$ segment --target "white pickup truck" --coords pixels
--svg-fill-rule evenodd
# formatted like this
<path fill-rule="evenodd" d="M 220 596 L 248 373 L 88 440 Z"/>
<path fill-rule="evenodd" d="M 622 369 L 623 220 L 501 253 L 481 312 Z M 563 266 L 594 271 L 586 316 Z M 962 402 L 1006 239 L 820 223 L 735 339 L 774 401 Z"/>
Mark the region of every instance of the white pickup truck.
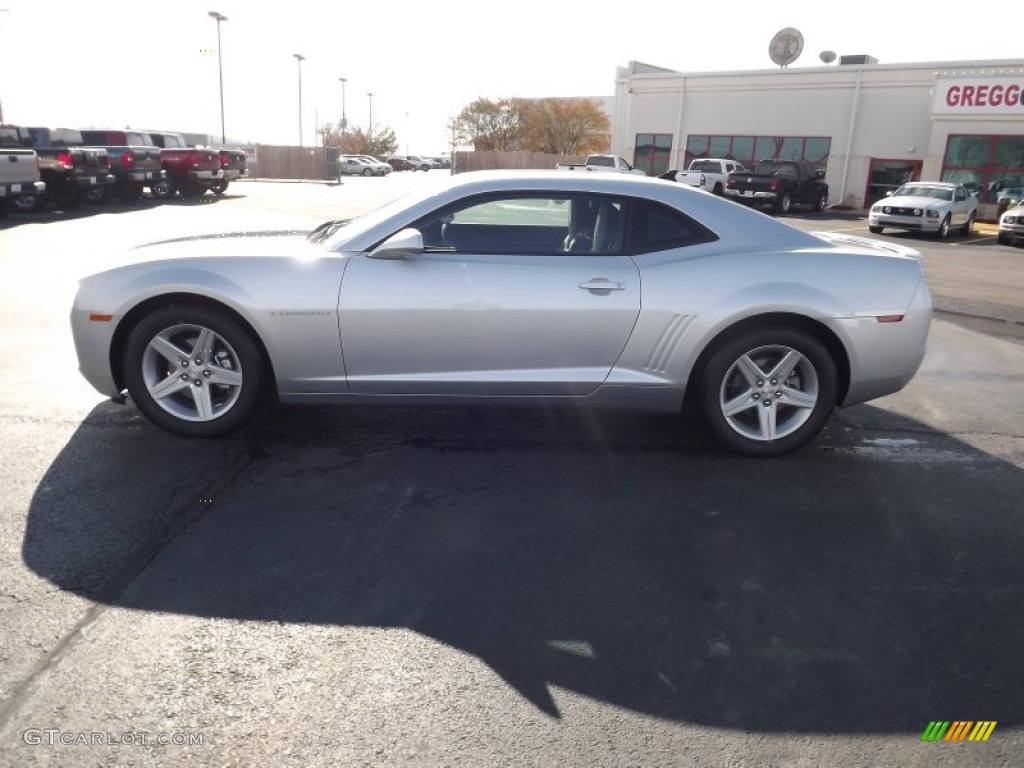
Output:
<path fill-rule="evenodd" d="M 722 196 L 725 188 L 726 177 L 733 172 L 743 172 L 747 170 L 742 164 L 734 160 L 715 158 L 700 158 L 692 161 L 688 170 L 679 170 L 669 171 L 660 177 L 703 189 Z"/>
<path fill-rule="evenodd" d="M 578 165 L 558 163 L 555 169 L 575 171 L 573 170 L 624 173 L 642 175 L 646 175 L 642 170 L 634 168 L 620 156 L 604 154 L 593 154 L 588 157 L 584 165 Z"/>
<path fill-rule="evenodd" d="M 22 127 L 0 125 L 0 217 L 10 209 L 28 211 L 35 207 L 38 197 L 45 189 L 45 184 L 41 182 L 37 154 L 32 147 L 30 134 Z"/>

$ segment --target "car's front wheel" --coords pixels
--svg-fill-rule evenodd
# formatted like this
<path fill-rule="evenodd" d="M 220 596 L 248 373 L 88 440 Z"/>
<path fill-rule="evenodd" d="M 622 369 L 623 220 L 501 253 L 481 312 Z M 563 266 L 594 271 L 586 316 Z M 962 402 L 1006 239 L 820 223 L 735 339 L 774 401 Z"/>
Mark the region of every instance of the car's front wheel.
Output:
<path fill-rule="evenodd" d="M 777 325 L 743 330 L 718 346 L 698 372 L 697 393 L 703 414 L 714 436 L 727 447 L 742 454 L 766 457 L 782 455 L 803 446 L 814 438 L 825 425 L 837 400 L 838 378 L 836 364 L 826 347 L 811 333 L 796 327 Z"/>
<path fill-rule="evenodd" d="M 1009 235 L 1003 233 L 999 233 L 997 237 L 998 243 L 1003 244 L 1011 244 L 1011 239 Z"/>
<path fill-rule="evenodd" d="M 814 212 L 820 212 L 824 211 L 827 206 L 828 202 L 828 195 L 826 192 L 822 192 L 818 198 L 814 206 Z"/>
<path fill-rule="evenodd" d="M 869 225 L 868 229 L 870 233 L 875 234 L 881 234 L 884 228 L 881 226 Z"/>
<path fill-rule="evenodd" d="M 947 214 L 941 223 L 936 233 L 937 237 L 940 239 L 945 239 L 948 237 L 950 230 L 950 216 Z"/>
<path fill-rule="evenodd" d="M 969 216 L 963 227 L 962 232 L 963 236 L 970 236 L 973 232 L 975 220 L 975 214 L 973 211 Z"/>
<path fill-rule="evenodd" d="M 258 406 L 263 382 L 264 364 L 258 347 L 246 329 L 225 311 L 197 305 L 182 304 L 155 310 L 135 326 L 128 337 L 123 356 L 124 377 L 129 394 L 140 410 L 160 428 L 187 437 L 217 437 L 229 432 L 248 420 Z"/>

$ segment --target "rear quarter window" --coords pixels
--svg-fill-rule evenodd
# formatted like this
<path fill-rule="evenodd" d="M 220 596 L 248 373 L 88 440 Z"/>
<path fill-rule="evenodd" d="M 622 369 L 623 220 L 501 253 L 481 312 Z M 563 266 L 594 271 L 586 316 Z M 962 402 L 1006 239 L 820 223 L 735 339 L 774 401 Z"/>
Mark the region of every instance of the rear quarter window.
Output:
<path fill-rule="evenodd" d="M 693 219 L 679 211 L 661 203 L 647 200 L 634 200 L 630 212 L 627 236 L 627 246 L 630 253 L 639 254 L 667 250 L 715 241 L 719 237 Z"/>

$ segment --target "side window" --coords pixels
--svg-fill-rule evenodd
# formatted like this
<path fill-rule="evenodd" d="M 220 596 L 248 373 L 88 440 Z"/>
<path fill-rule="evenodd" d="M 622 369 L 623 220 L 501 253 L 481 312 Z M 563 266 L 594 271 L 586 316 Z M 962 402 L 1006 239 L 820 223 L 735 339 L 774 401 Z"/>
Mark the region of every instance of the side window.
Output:
<path fill-rule="evenodd" d="M 956 201 L 962 201 L 966 200 L 966 194 L 963 188 L 956 188 Z"/>
<path fill-rule="evenodd" d="M 637 199 L 633 201 L 628 233 L 628 251 L 635 254 L 654 252 L 710 242 L 719 239 L 715 234 L 681 212 L 658 202 Z"/>
<path fill-rule="evenodd" d="M 492 254 L 550 255 L 571 253 L 602 254 L 621 253 L 624 236 L 624 204 L 621 199 L 568 193 L 541 194 L 478 198 L 430 215 L 414 225 L 422 232 L 425 247 L 429 250 L 463 253 Z"/>

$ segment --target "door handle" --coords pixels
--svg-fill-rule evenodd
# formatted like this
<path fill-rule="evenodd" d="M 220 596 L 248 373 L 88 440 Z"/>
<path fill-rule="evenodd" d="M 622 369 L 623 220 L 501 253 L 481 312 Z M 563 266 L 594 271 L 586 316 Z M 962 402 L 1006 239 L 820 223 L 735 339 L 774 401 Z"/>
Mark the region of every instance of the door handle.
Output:
<path fill-rule="evenodd" d="M 605 278 L 595 278 L 579 284 L 579 288 L 590 291 L 602 291 L 623 290 L 627 287 L 624 283 L 611 281 Z"/>

